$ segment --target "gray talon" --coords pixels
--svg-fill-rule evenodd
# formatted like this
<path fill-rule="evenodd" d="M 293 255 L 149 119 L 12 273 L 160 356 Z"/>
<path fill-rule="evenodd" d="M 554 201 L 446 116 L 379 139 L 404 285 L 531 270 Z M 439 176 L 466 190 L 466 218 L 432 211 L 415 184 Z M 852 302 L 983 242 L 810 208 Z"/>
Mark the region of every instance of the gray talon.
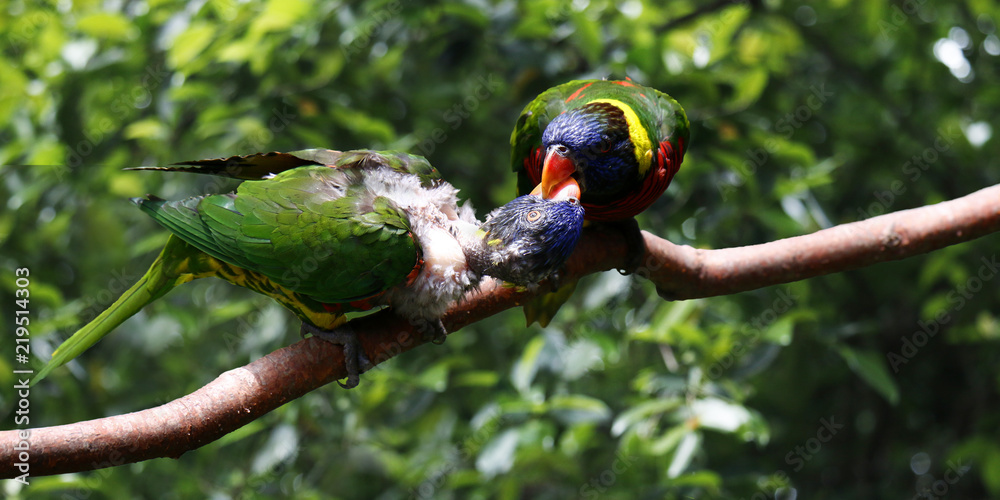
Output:
<path fill-rule="evenodd" d="M 338 380 L 338 384 L 345 389 L 351 389 L 357 386 L 360 381 L 361 366 L 366 371 L 373 366 L 360 347 L 357 335 L 351 327 L 346 324 L 332 330 L 325 330 L 303 322 L 300 334 L 307 332 L 330 343 L 342 346 L 347 377 L 346 385 Z"/>
<path fill-rule="evenodd" d="M 429 320 L 417 327 L 420 333 L 426 337 L 429 333 L 432 337 L 431 342 L 440 345 L 444 343 L 447 337 L 447 332 L 440 318 L 435 320 Z"/>

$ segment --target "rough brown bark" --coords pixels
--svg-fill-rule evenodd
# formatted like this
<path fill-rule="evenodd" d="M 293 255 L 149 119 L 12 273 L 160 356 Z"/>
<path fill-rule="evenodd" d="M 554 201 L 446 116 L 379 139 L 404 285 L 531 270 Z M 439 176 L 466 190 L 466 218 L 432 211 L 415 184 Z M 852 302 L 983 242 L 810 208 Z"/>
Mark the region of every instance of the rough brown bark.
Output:
<path fill-rule="evenodd" d="M 653 281 L 662 296 L 671 299 L 686 299 L 734 293 L 909 257 L 1000 231 L 1000 184 L 941 204 L 898 212 L 801 236 L 753 246 L 716 250 L 705 250 L 676 245 L 644 232 L 646 252 L 635 274 Z M 139 412 L 53 427 L 32 429 L 29 440 L 29 475 L 36 476 L 97 469 L 159 457 L 175 457 L 219 438 L 291 400 L 346 375 L 339 347 L 311 337 L 276 351 L 244 367 L 228 371 L 198 391 L 164 405 Z M 424 343 L 411 325 L 385 310 L 350 322 L 361 335 L 363 349 L 376 364 Z M 626 261 L 626 245 L 621 237 L 608 228 L 590 228 L 567 267 L 567 280 L 623 266 Z M 489 283 L 450 311 L 443 321 L 450 332 L 493 315 L 548 290 L 544 285 L 532 291 L 501 287 Z M 17 477 L 19 431 L 0 432 L 0 478 Z"/>

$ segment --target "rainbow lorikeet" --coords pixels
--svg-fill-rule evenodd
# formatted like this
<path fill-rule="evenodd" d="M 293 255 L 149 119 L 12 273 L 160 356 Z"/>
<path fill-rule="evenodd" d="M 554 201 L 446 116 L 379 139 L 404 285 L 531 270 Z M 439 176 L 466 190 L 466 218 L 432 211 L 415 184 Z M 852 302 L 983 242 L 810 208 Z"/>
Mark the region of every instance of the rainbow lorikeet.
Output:
<path fill-rule="evenodd" d="M 671 97 L 657 90 L 630 81 L 578 80 L 559 85 L 542 93 L 523 109 L 511 137 L 513 171 L 518 173 L 518 189 L 522 194 L 534 191 L 547 197 L 571 178 L 580 184 L 586 220 L 609 221 L 627 219 L 643 211 L 663 193 L 678 170 L 689 142 L 689 123 L 683 108 Z"/>
<path fill-rule="evenodd" d="M 354 334 L 345 324 L 345 313 L 385 305 L 423 330 L 443 339 L 445 332 L 440 320 L 450 304 L 478 285 L 485 275 L 521 285 L 538 283 L 560 268 L 575 247 L 583 224 L 583 210 L 572 190 L 556 200 L 524 195 L 493 211 L 481 225 L 468 204 L 458 206 L 457 193 L 424 158 L 398 152 L 314 150 L 274 153 L 180 163 L 175 166 L 139 168 L 204 173 L 245 179 L 233 193 L 202 196 L 169 202 L 152 196 L 132 199 L 146 213 L 173 233 L 162 251 L 145 275 L 109 308 L 63 343 L 34 381 L 74 358 L 146 305 L 182 283 L 212 275 L 271 297 L 293 312 L 303 323 L 302 331 L 344 346 L 349 388 L 358 384 L 359 362 L 365 362 Z"/>
<path fill-rule="evenodd" d="M 664 192 L 679 169 L 689 142 L 689 123 L 683 108 L 671 97 L 655 89 L 639 85 L 629 80 L 578 80 L 559 85 L 543 92 L 524 108 L 511 135 L 512 168 L 518 175 L 518 192 L 535 193 L 550 198 L 577 183 L 582 194 L 581 199 L 587 221 L 627 221 L 624 226 L 632 260 L 639 260 L 642 241 L 633 217 L 647 208 Z M 572 291 L 574 283 L 566 283 L 557 295 L 542 296 L 535 304 L 524 307 L 530 322 L 536 319 L 545 324 Z"/>

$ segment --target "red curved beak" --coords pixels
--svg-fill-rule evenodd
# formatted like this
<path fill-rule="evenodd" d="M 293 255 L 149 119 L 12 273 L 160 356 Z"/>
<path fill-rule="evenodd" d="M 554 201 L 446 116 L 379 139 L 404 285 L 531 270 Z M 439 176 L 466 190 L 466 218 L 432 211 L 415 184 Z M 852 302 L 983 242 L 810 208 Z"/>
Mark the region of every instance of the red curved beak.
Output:
<path fill-rule="evenodd" d="M 541 181 L 530 194 L 539 195 L 545 199 L 567 199 L 571 197 L 579 199 L 581 195 L 581 190 L 579 184 L 571 175 L 577 171 L 573 161 L 559 153 L 555 147 L 550 147 L 547 152 L 543 163 Z"/>

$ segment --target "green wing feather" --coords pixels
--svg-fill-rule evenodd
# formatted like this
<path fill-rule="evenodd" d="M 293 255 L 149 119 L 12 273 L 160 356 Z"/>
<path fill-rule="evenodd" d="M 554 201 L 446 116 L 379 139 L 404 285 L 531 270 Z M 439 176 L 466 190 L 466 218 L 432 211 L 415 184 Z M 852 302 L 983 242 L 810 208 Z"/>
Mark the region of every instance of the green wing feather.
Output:
<path fill-rule="evenodd" d="M 309 165 L 322 165 L 326 163 L 314 159 L 340 153 L 335 151 L 317 149 L 300 151 L 288 153 L 270 152 L 241 156 L 180 162 L 166 166 L 133 167 L 125 170 L 147 170 L 170 171 L 205 174 L 247 180 L 256 180 L 263 179 L 288 170 Z"/>
<path fill-rule="evenodd" d="M 403 281 L 416 265 L 420 253 L 409 231 L 408 218 L 388 198 L 367 196 L 357 183 L 372 169 L 387 168 L 419 176 L 428 185 L 441 177 L 423 158 L 402 153 L 361 151 L 341 152 L 317 149 L 288 153 L 273 153 L 188 162 L 182 167 L 142 168 L 220 175 L 252 180 L 240 185 L 235 194 L 211 195 L 170 202 L 154 197 L 133 199 L 142 209 L 174 234 L 146 273 L 112 305 L 66 340 L 32 381 L 34 385 L 54 369 L 73 359 L 151 302 L 184 282 L 213 275 L 246 286 L 245 279 L 258 282 L 248 287 L 269 295 L 298 313 L 306 321 L 320 320 L 329 327 L 336 326 L 338 315 L 324 310 L 318 302 L 333 303 L 367 298 Z M 289 295 L 259 281 L 261 275 L 296 293 Z M 229 270 L 221 261 L 237 267 Z"/>
<path fill-rule="evenodd" d="M 178 236 L 207 254 L 230 264 L 259 273 L 293 291 L 326 303 L 345 302 L 369 297 L 403 281 L 418 261 L 418 249 L 409 231 L 408 218 L 387 198 L 363 199 L 349 171 L 323 166 L 306 166 L 280 173 L 268 181 L 246 182 L 240 185 L 235 194 L 209 196 L 173 202 L 158 200 L 143 201 L 140 205 L 144 211 Z"/>
<path fill-rule="evenodd" d="M 325 164 L 342 169 L 356 169 L 367 170 L 381 168 L 388 168 L 398 172 L 417 176 L 421 181 L 422 187 L 430 187 L 441 179 L 440 173 L 423 157 L 397 151 L 381 151 L 358 150 L 344 152 L 334 161 Z"/>
<path fill-rule="evenodd" d="M 422 157 L 396 151 L 353 150 L 344 152 L 326 149 L 307 149 L 285 153 L 279 152 L 259 153 L 250 155 L 180 162 L 166 166 L 133 167 L 125 170 L 147 170 L 170 171 L 205 174 L 247 180 L 263 180 L 286 171 L 304 166 L 317 166 L 324 165 L 344 169 L 358 168 L 366 169 L 387 167 L 400 172 L 417 175 L 425 184 L 440 178 L 440 174 Z"/>

